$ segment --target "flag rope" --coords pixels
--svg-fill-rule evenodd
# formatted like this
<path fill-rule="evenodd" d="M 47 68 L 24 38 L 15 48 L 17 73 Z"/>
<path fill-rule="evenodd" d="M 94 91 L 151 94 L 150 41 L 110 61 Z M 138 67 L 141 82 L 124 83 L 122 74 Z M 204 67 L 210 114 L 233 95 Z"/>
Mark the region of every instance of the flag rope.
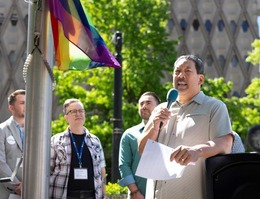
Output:
<path fill-rule="evenodd" d="M 54 77 L 54 75 L 51 67 L 41 50 L 40 51 L 39 44 L 40 34 L 39 32 L 35 32 L 34 43 L 34 47 L 31 52 L 32 53 L 29 53 L 25 61 L 23 69 L 23 74 L 24 82 L 26 83 L 27 72 L 29 67 L 30 67 L 33 57 L 34 50 L 37 49 L 41 55 L 41 57 L 48 72 L 52 81 L 53 91 L 56 85 L 55 75 Z"/>

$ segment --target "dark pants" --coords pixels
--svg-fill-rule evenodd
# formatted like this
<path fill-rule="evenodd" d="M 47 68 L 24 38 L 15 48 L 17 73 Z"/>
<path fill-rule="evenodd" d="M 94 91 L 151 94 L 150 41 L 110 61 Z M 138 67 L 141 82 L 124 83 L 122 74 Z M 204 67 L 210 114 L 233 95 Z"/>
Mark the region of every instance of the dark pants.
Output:
<path fill-rule="evenodd" d="M 93 191 L 68 191 L 67 194 L 67 199 L 95 199 L 95 192 Z"/>

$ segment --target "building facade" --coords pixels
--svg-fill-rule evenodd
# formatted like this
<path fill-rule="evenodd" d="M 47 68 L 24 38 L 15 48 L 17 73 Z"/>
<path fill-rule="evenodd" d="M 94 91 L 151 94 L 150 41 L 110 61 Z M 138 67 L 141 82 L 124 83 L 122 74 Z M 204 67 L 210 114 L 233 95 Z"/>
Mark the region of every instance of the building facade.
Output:
<path fill-rule="evenodd" d="M 23 77 L 23 68 L 24 62 L 26 58 L 27 36 L 28 12 L 28 5 L 25 1 L 21 0 L 0 0 L 0 63 L 1 67 L 0 76 L 0 122 L 2 122 L 10 116 L 10 111 L 9 113 L 8 108 L 7 98 L 10 93 L 17 89 L 25 89 L 25 83 Z"/>
<path fill-rule="evenodd" d="M 260 6 L 260 0 L 171 0 L 171 8 L 170 6 L 171 16 L 168 25 L 168 29 L 171 35 L 170 39 L 180 39 L 180 43 L 178 47 L 178 54 L 194 54 L 199 56 L 204 61 L 206 77 L 210 78 L 223 77 L 227 81 L 233 81 L 233 88 L 232 95 L 243 96 L 245 90 L 250 83 L 251 79 L 256 77 L 260 77 L 259 67 L 251 64 L 245 61 L 249 51 L 252 51 L 251 43 L 256 39 L 259 38 L 258 29 L 257 18 Z"/>

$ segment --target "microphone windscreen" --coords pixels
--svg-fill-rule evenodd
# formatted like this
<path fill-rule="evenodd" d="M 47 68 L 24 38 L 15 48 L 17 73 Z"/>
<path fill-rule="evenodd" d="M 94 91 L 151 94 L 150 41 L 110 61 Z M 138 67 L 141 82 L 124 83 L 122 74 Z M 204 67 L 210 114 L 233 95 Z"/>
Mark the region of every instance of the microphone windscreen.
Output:
<path fill-rule="evenodd" d="M 167 102 L 167 109 L 169 109 L 172 103 L 175 102 L 178 96 L 178 91 L 175 89 L 170 89 L 167 94 L 166 98 Z M 160 130 L 163 124 L 163 122 L 161 122 L 160 125 Z"/>
<path fill-rule="evenodd" d="M 174 102 L 174 100 L 175 102 L 178 96 L 178 91 L 175 89 L 170 89 L 167 94 L 166 100 L 169 102 L 170 101 Z"/>

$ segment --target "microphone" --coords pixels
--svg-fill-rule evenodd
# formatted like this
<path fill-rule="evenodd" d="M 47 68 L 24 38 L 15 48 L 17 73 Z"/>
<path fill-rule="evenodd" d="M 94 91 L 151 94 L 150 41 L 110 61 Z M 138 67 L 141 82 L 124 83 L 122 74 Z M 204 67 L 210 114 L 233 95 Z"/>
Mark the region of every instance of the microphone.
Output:
<path fill-rule="evenodd" d="M 167 102 L 167 109 L 169 109 L 173 102 L 175 102 L 178 96 L 178 91 L 175 89 L 170 89 L 167 94 L 166 98 Z M 163 124 L 163 122 L 161 122 L 160 125 L 160 130 Z"/>
<path fill-rule="evenodd" d="M 175 89 L 170 89 L 167 94 L 166 101 L 167 99 L 167 109 L 169 109 L 173 102 L 175 102 L 178 96 L 178 91 Z"/>

